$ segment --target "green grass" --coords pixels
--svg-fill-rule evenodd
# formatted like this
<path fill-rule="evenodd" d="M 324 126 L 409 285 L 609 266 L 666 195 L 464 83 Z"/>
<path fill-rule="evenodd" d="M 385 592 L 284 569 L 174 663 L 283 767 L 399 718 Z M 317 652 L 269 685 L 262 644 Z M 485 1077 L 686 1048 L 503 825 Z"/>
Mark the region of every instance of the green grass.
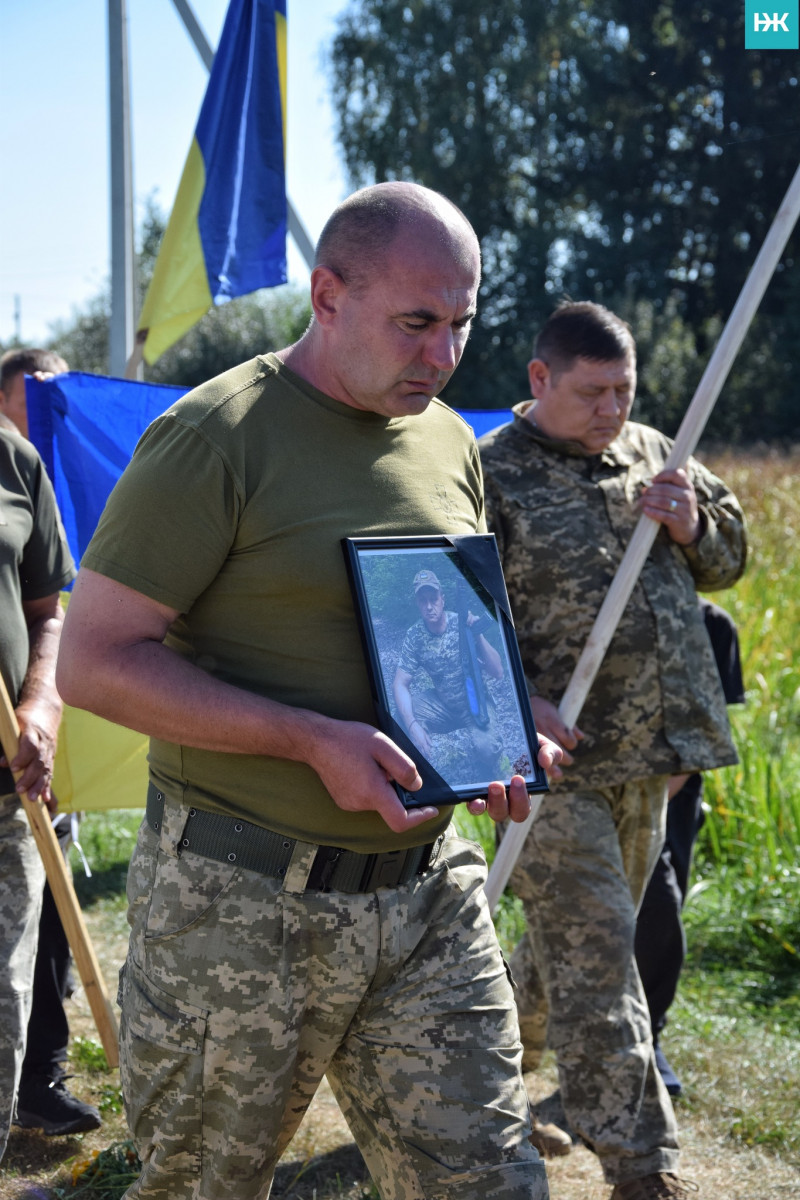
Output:
<path fill-rule="evenodd" d="M 796 485 L 800 456 L 774 453 L 747 458 L 729 453 L 709 458 L 708 465 L 729 483 L 741 501 L 749 522 L 750 555 L 747 572 L 735 588 L 718 597 L 733 615 L 739 628 L 747 704 L 731 713 L 740 764 L 706 775 L 707 820 L 697 845 L 694 888 L 685 911 L 691 967 L 725 980 L 742 1004 L 797 1035 L 800 1030 L 800 752 L 800 573 L 796 554 L 800 535 L 800 498 Z"/>
<path fill-rule="evenodd" d="M 102 813 L 98 812 L 87 814 L 80 826 L 79 839 L 92 872 L 91 877 L 87 877 L 79 865 L 76 851 L 71 851 L 76 891 L 83 908 L 90 908 L 103 900 L 117 910 L 124 910 L 127 869 L 143 814 L 143 809 L 133 810 L 114 810 Z"/>

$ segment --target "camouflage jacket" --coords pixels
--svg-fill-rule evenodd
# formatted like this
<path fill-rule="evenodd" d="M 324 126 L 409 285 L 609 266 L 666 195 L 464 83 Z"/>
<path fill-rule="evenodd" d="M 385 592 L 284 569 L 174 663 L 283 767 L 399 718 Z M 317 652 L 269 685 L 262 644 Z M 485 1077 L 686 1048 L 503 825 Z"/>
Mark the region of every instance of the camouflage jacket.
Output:
<path fill-rule="evenodd" d="M 712 591 L 731 586 L 745 570 L 746 550 L 744 518 L 737 500 L 724 483 L 692 458 L 686 467 L 696 491 L 705 532 L 693 547 L 680 547 L 660 529 L 577 723 L 586 735 L 574 753 L 575 763 L 565 773 L 565 785 L 595 787 L 658 774 L 712 768 L 737 761 L 718 674 L 697 601 L 696 589 Z M 662 469 L 672 443 L 653 428 L 628 421 L 614 443 L 600 454 L 588 454 L 579 444 L 548 439 L 523 418 L 529 402 L 516 406 L 514 422 L 488 434 L 479 442 L 485 477 L 487 519 L 497 538 L 524 665 L 533 690 L 559 703 L 638 520 L 635 502 L 643 483 Z"/>
<path fill-rule="evenodd" d="M 462 718 L 465 722 L 469 720 L 469 713 L 459 639 L 459 616 L 454 612 L 446 611 L 446 628 L 442 634 L 431 633 L 421 619 L 407 631 L 401 651 L 398 667 L 412 676 L 412 683 L 419 683 L 419 673 L 424 672 L 429 678 L 441 702 L 454 716 Z"/>

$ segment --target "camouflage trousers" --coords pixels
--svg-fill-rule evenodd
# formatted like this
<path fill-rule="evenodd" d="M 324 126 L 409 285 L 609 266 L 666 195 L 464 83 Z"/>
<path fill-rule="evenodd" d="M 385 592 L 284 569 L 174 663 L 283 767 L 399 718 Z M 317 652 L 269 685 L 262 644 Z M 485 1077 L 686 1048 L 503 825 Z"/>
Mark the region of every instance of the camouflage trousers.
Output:
<path fill-rule="evenodd" d="M 16 794 L 0 797 L 0 1159 L 5 1151 L 25 1050 L 25 1042 L 31 1002 L 40 910 L 44 883 L 44 872 L 40 857 L 19 798 Z"/>
<path fill-rule="evenodd" d="M 463 741 L 462 751 L 469 768 L 469 779 L 492 779 L 497 775 L 499 758 L 503 743 L 496 727 L 496 713 L 493 703 L 488 706 L 489 723 L 486 730 L 479 728 L 466 707 L 461 712 L 455 712 L 443 703 L 436 692 L 429 690 L 413 694 L 412 701 L 414 717 L 422 726 L 428 734 L 459 734 Z M 451 767 L 447 777 L 452 778 L 454 773 Z"/>
<path fill-rule="evenodd" d="M 614 1183 L 660 1171 L 674 1171 L 678 1160 L 677 1131 L 672 1105 L 654 1062 L 649 1013 L 634 958 L 635 914 L 664 841 L 667 777 L 654 777 L 607 788 L 546 795 L 512 876 L 512 885 L 523 901 L 529 928 L 510 961 L 517 987 L 525 1070 L 534 1068 L 546 1044 L 556 1053 L 563 1106 L 571 1126 L 599 1156 L 606 1180 Z"/>
<path fill-rule="evenodd" d="M 513 993 L 484 898 L 485 862 L 477 846 L 449 835 L 432 869 L 407 885 L 359 895 L 304 890 L 316 847 L 298 842 L 283 881 L 176 849 L 188 810 L 167 801 L 159 836 L 143 824 L 129 872 L 130 949 L 121 977 L 121 1074 L 128 1121 L 144 1165 L 139 1180 L 125 1193 L 127 1200 L 246 1200 L 268 1197 L 277 1161 L 288 1145 L 325 1074 L 384 1200 L 548 1200 L 544 1166 L 528 1140 L 530 1127 Z"/>

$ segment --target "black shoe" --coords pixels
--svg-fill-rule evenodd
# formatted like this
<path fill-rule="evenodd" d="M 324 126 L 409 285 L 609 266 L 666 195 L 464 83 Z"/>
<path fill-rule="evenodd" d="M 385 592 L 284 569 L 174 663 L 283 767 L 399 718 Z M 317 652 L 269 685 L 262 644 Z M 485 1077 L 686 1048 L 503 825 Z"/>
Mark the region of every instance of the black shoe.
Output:
<path fill-rule="evenodd" d="M 63 1079 L 54 1079 L 43 1076 L 33 1076 L 21 1083 L 19 1091 L 15 1124 L 24 1128 L 41 1128 L 46 1135 L 53 1136 L 86 1132 L 99 1128 L 103 1122 L 96 1108 L 77 1099 L 66 1087 Z"/>
<path fill-rule="evenodd" d="M 654 1053 L 656 1065 L 667 1090 L 671 1096 L 679 1096 L 682 1092 L 682 1085 L 668 1061 L 659 1045 L 654 1045 Z"/>

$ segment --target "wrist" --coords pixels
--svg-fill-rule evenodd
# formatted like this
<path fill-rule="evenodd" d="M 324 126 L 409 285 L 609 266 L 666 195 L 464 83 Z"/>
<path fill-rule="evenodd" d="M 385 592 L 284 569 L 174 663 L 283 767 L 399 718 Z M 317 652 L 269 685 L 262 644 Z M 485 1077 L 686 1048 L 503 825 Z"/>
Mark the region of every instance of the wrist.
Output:
<path fill-rule="evenodd" d="M 47 695 L 33 695 L 23 696 L 16 708 L 15 713 L 20 728 L 23 732 L 30 727 L 35 727 L 49 731 L 50 735 L 55 737 L 63 714 L 63 703 L 59 695 L 54 691 Z"/>

